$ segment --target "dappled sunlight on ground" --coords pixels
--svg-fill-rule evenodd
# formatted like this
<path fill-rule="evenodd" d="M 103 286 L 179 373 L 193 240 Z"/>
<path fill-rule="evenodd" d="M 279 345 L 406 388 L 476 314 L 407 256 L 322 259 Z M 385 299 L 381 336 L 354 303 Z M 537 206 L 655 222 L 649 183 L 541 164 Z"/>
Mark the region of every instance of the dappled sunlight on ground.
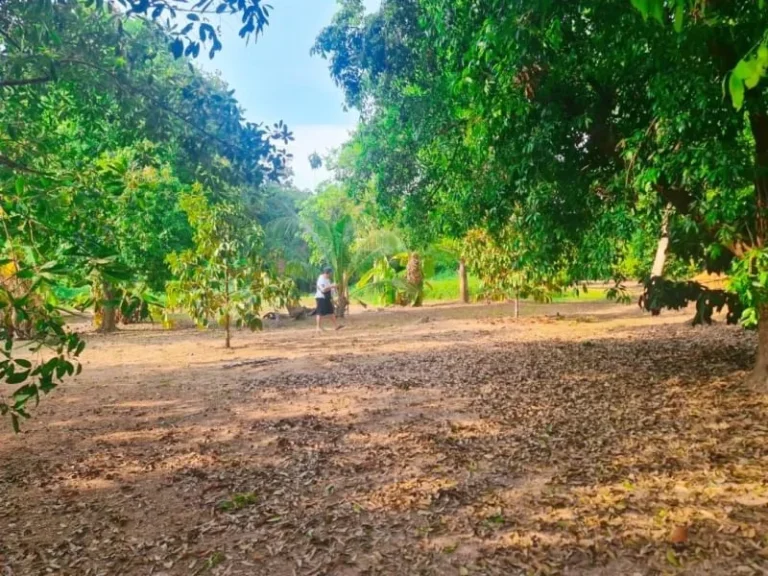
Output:
<path fill-rule="evenodd" d="M 236 333 L 236 350 L 224 350 L 219 333 L 132 328 L 113 336 L 93 336 L 84 375 L 46 398 L 21 436 L 0 432 L 0 520 L 6 528 L 0 540 L 0 567 L 13 574 L 240 575 L 545 575 L 626 576 L 682 573 L 717 576 L 768 573 L 768 401 L 742 386 L 753 350 L 753 336 L 730 327 L 691 328 L 684 313 L 645 317 L 635 308 L 592 302 L 582 304 L 524 305 L 524 318 L 512 320 L 509 305 L 448 306 L 355 314 L 344 331 L 314 337 L 311 322 L 288 322 L 259 334 Z"/>

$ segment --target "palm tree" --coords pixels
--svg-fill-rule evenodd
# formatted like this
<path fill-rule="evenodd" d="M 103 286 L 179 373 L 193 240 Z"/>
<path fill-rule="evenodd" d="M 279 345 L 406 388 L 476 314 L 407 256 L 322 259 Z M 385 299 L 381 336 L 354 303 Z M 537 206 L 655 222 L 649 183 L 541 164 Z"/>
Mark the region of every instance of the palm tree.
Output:
<path fill-rule="evenodd" d="M 329 221 L 312 214 L 302 218 L 303 227 L 311 244 L 323 257 L 327 265 L 333 269 L 334 282 L 337 286 L 337 315 L 343 317 L 348 307 L 350 299 L 350 282 L 374 265 L 377 259 L 388 256 L 402 249 L 402 240 L 392 231 L 381 229 L 370 230 L 359 236 L 354 218 L 349 213 Z"/>
<path fill-rule="evenodd" d="M 399 237 L 392 231 L 379 229 L 364 231 L 361 235 L 354 217 L 349 214 L 343 214 L 326 219 L 315 214 L 307 213 L 281 219 L 272 223 L 267 228 L 267 236 L 289 238 L 299 235 L 304 237 L 326 266 L 333 268 L 334 282 L 337 286 L 337 315 L 343 317 L 348 307 L 350 299 L 350 282 L 374 265 L 375 261 L 384 256 L 389 256 L 403 250 L 404 246 Z M 307 263 L 298 263 L 288 262 L 285 270 L 294 269 L 306 270 Z"/>

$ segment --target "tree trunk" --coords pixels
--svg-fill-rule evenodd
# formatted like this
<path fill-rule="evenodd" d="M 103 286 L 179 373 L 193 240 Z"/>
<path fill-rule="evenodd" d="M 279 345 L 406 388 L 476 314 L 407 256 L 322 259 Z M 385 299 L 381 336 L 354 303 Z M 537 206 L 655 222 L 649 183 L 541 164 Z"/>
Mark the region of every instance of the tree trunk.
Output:
<path fill-rule="evenodd" d="M 663 277 L 669 244 L 669 222 L 672 206 L 668 204 L 663 213 L 662 218 L 661 231 L 657 247 L 657 251 L 655 257 L 651 272 L 651 278 L 659 277 Z M 659 316 L 661 312 L 661 308 L 654 308 L 650 310 L 652 316 Z"/>
<path fill-rule="evenodd" d="M 225 349 L 231 349 L 231 333 L 230 302 L 229 277 L 229 270 L 228 266 L 225 270 L 225 311 L 224 315 L 225 333 Z"/>
<path fill-rule="evenodd" d="M 749 377 L 748 382 L 755 390 L 768 393 L 768 305 L 763 305 L 759 311 L 758 338 L 758 346 L 756 360 L 753 370 Z"/>
<path fill-rule="evenodd" d="M 465 303 L 469 303 L 469 292 L 468 279 L 465 261 L 462 257 L 459 262 L 459 282 L 460 298 L 461 302 Z"/>
<path fill-rule="evenodd" d="M 422 265 L 420 255 L 416 252 L 411 252 L 409 255 L 406 271 L 406 280 L 416 291 L 412 304 L 415 307 L 421 307 L 423 303 L 424 291 L 424 281 Z"/>
<path fill-rule="evenodd" d="M 514 304 L 514 318 L 517 319 L 519 318 L 519 295 L 515 293 Z"/>
<path fill-rule="evenodd" d="M 335 311 L 336 318 L 344 318 L 349 304 L 348 283 L 349 279 L 346 272 L 341 273 L 341 281 L 337 283 L 337 299 Z"/>
<path fill-rule="evenodd" d="M 111 333 L 116 331 L 116 311 L 114 303 L 114 296 L 112 288 L 108 282 L 103 282 L 103 289 L 102 319 L 101 330 L 104 333 Z"/>
<path fill-rule="evenodd" d="M 663 214 L 660 237 L 658 242 L 657 251 L 651 273 L 651 277 L 659 277 L 663 276 L 664 268 L 668 251 L 669 243 L 669 224 L 670 214 L 672 209 L 671 205 L 667 205 Z"/>
<path fill-rule="evenodd" d="M 764 247 L 768 236 L 768 114 L 752 112 L 750 116 L 750 124 L 755 141 L 755 185 L 757 209 L 756 213 L 755 240 L 756 246 L 760 248 Z M 759 307 L 758 348 L 756 362 L 749 382 L 757 389 L 763 392 L 768 392 L 768 303 L 764 303 Z"/>

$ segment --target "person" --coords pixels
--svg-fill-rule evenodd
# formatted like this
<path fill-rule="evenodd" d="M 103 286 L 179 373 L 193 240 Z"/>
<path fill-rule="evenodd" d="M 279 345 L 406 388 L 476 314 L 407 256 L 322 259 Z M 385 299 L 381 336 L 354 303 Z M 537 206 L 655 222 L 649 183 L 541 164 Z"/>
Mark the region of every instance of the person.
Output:
<path fill-rule="evenodd" d="M 332 268 L 326 267 L 318 278 L 316 285 L 316 319 L 316 332 L 319 333 L 323 330 L 322 325 L 322 319 L 327 316 L 330 316 L 336 330 L 342 328 L 337 323 L 332 298 L 332 290 L 336 288 L 336 284 L 332 283 L 331 278 Z"/>

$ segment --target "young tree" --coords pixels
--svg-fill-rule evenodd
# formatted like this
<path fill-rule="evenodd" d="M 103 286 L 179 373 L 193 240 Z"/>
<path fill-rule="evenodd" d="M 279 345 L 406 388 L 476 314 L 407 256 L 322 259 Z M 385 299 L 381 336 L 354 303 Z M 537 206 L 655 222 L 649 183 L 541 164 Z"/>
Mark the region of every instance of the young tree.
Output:
<path fill-rule="evenodd" d="M 265 270 L 260 254 L 262 235 L 260 228 L 249 222 L 235 206 L 226 203 L 210 204 L 198 185 L 192 193 L 182 198 L 181 205 L 193 229 L 194 248 L 167 256 L 170 266 L 177 279 L 168 283 L 168 304 L 171 309 L 178 306 L 186 311 L 199 326 L 206 326 L 214 317 L 225 330 L 225 348 L 231 348 L 231 326 L 257 330 L 262 328 L 260 313 L 264 303 L 276 303 L 282 308 L 293 295 L 294 289 L 291 281 L 276 281 Z"/>
<path fill-rule="evenodd" d="M 515 302 L 514 316 L 519 318 L 519 302 L 521 298 L 532 297 L 537 300 L 549 300 L 552 294 L 559 292 L 570 284 L 569 279 L 561 275 L 557 267 L 553 267 L 549 274 L 544 273 L 539 262 L 531 261 L 522 240 L 511 223 L 500 234 L 493 236 L 482 230 L 474 230 L 469 233 L 464 241 L 463 254 L 471 264 L 474 274 L 480 279 L 481 287 L 478 297 L 490 301 L 511 300 Z"/>

